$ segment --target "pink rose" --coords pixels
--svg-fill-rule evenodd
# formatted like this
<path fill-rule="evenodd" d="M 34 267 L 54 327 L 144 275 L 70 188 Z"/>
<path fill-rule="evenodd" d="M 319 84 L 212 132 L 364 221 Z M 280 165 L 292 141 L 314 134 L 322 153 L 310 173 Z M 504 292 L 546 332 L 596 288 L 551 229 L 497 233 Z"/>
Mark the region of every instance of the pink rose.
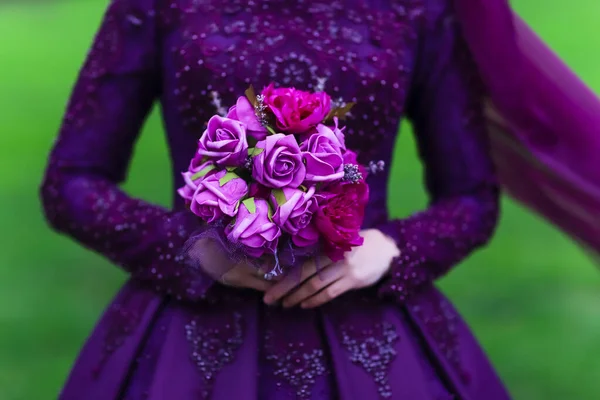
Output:
<path fill-rule="evenodd" d="M 291 134 L 300 134 L 308 131 L 323 121 L 330 111 L 331 105 L 330 97 L 324 92 L 313 93 L 297 90 L 293 88 L 276 88 L 271 84 L 263 90 L 262 94 L 265 96 L 265 104 L 271 112 L 275 115 L 277 128 L 283 132 Z"/>
<path fill-rule="evenodd" d="M 270 188 L 299 187 L 305 179 L 306 171 L 302 158 L 302 154 L 294 136 L 281 134 L 268 135 L 266 139 L 257 143 L 256 149 L 261 149 L 258 155 L 254 156 L 253 161 L 252 177 L 259 183 Z"/>
<path fill-rule="evenodd" d="M 222 217 L 227 216 L 231 217 L 235 216 L 240 200 L 246 196 L 248 192 L 248 185 L 244 180 L 233 173 L 225 170 L 219 170 L 216 172 L 208 174 L 196 183 L 197 188 L 193 195 L 190 206 L 190 210 L 195 214 L 210 223 Z"/>
<path fill-rule="evenodd" d="M 191 163 L 188 171 L 182 173 L 185 185 L 178 189 L 178 194 L 185 200 L 185 204 L 189 207 L 193 198 L 194 194 L 198 188 L 198 184 L 209 174 L 216 172 L 213 162 L 206 162 L 199 165 L 199 159 L 194 158 Z"/>
<path fill-rule="evenodd" d="M 317 132 L 309 137 L 301 146 L 303 153 L 303 157 L 306 167 L 306 181 L 311 182 L 330 182 L 342 179 L 344 176 L 344 162 L 339 142 L 333 131 L 325 125 L 321 124 L 317 126 Z"/>
<path fill-rule="evenodd" d="M 319 208 L 315 216 L 315 222 L 323 243 L 325 254 L 334 262 L 343 259 L 345 252 L 349 251 L 352 247 L 359 246 L 364 242 L 359 233 L 364 219 L 365 208 L 368 201 L 368 187 L 364 180 L 353 184 L 336 184 L 328 188 L 328 193 L 324 194 L 326 199 Z"/>
<path fill-rule="evenodd" d="M 266 137 L 268 132 L 266 128 L 261 124 L 256 115 L 254 107 L 245 96 L 240 96 L 235 105 L 230 108 L 227 117 L 242 122 L 246 127 L 246 134 L 258 140 L 262 140 Z"/>
<path fill-rule="evenodd" d="M 207 128 L 199 140 L 197 154 L 208 158 L 214 161 L 219 167 L 232 166 L 234 167 L 239 166 L 245 162 L 248 156 L 248 146 L 245 125 L 239 121 L 230 118 L 226 118 L 216 115 L 210 118 Z"/>
<path fill-rule="evenodd" d="M 273 253 L 276 249 L 281 232 L 280 228 L 269 219 L 270 207 L 267 201 L 263 199 L 249 198 L 240 203 L 238 213 L 233 223 L 227 226 L 225 232 L 229 241 L 241 244 L 246 247 L 246 253 L 252 257 L 258 258 L 266 252 Z"/>
<path fill-rule="evenodd" d="M 280 190 L 276 190 L 272 192 L 271 201 L 275 208 L 275 212 L 273 215 L 273 221 L 284 231 L 290 234 L 295 245 L 299 247 L 307 247 L 316 244 L 319 239 L 319 235 L 313 222 L 313 215 L 318 209 L 317 195 L 315 197 L 315 187 L 311 186 L 307 192 L 298 189 L 286 188 Z"/>

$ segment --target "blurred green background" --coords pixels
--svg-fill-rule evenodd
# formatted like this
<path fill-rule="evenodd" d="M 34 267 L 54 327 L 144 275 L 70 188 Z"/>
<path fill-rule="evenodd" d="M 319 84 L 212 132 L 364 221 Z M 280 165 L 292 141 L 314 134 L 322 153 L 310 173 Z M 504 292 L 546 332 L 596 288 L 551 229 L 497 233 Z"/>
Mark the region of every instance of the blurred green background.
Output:
<path fill-rule="evenodd" d="M 3 167 L 0 176 L 0 390 L 0 400 L 31 400 L 55 398 L 75 356 L 100 313 L 124 279 L 124 274 L 97 256 L 50 232 L 43 221 L 37 193 L 48 151 L 53 141 L 70 88 L 106 4 L 106 0 L 49 0 L 44 4 L 29 1 L 0 3 L 0 162 Z M 509 200 L 505 200 L 503 217 L 495 241 L 455 270 L 442 284 L 472 326 L 517 400 L 594 400 L 600 398 L 600 273 L 576 246 L 550 226 Z M 580 0 L 572 3 L 556 0 L 515 0 L 514 6 L 596 92 L 600 92 L 600 0 Z M 134 194 L 162 204 L 170 203 L 170 178 L 164 138 L 157 115 L 153 115 L 138 146 L 127 189 Z M 421 188 L 421 173 L 410 134 L 399 139 L 397 163 L 394 167 L 396 215 L 401 216 L 424 205 L 425 196 Z"/>

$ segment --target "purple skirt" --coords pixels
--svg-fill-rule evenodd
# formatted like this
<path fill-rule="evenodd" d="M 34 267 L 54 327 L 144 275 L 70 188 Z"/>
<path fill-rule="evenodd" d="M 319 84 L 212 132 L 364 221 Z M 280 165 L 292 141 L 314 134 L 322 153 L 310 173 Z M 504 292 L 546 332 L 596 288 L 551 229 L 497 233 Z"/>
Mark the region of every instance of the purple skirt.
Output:
<path fill-rule="evenodd" d="M 339 399 L 344 400 L 396 399 L 409 400 L 506 400 L 510 398 L 465 324 L 447 300 L 432 286 L 403 306 L 379 300 L 372 291 L 360 291 L 347 294 L 317 310 L 285 309 L 265 306 L 257 293 L 216 287 L 207 301 L 191 305 L 160 296 L 131 280 L 123 288 L 103 316 L 82 350 L 59 398 L 63 400 L 172 400 L 204 399 L 225 400 Z"/>

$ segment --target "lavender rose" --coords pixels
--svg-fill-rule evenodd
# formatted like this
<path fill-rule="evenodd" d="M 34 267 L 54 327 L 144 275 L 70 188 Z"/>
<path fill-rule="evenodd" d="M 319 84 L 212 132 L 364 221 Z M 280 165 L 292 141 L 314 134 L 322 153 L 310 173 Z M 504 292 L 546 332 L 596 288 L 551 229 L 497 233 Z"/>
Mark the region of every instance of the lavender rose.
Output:
<path fill-rule="evenodd" d="M 295 188 L 299 187 L 305 178 L 306 170 L 302 160 L 302 154 L 294 136 L 281 134 L 269 135 L 265 140 L 257 142 L 256 149 L 257 154 L 253 160 L 253 165 L 252 176 L 258 183 L 271 188 L 277 188 L 290 187 Z"/>
<path fill-rule="evenodd" d="M 246 127 L 246 134 L 258 140 L 262 140 L 266 137 L 268 132 L 258 119 L 253 106 L 245 96 L 240 96 L 235 105 L 230 108 L 227 117 L 242 122 Z"/>
<path fill-rule="evenodd" d="M 241 244 L 246 247 L 246 253 L 252 257 L 260 257 L 266 252 L 273 253 L 276 249 L 281 232 L 280 228 L 270 220 L 270 207 L 267 201 L 263 199 L 253 198 L 248 198 L 241 203 L 239 207 L 238 213 L 233 224 L 228 225 L 225 232 L 229 241 Z"/>
<path fill-rule="evenodd" d="M 342 151 L 346 150 L 345 140 L 344 127 L 340 129 L 339 126 L 339 121 L 338 117 L 334 117 L 333 119 L 335 124 L 335 128 L 331 129 L 338 142 L 340 147 Z"/>
<path fill-rule="evenodd" d="M 248 155 L 248 145 L 245 125 L 239 121 L 230 118 L 226 118 L 215 115 L 209 120 L 207 128 L 199 140 L 197 153 L 198 155 L 207 157 L 212 160 L 220 167 L 232 166 L 234 167 L 239 166 L 244 163 Z"/>
<path fill-rule="evenodd" d="M 209 174 L 216 172 L 214 165 L 212 162 L 199 163 L 199 159 L 194 158 L 190 164 L 189 170 L 183 173 L 182 174 L 184 181 L 184 186 L 178 189 L 178 194 L 185 200 L 185 204 L 189 207 L 191 204 L 194 194 L 198 188 L 199 183 Z"/>
<path fill-rule="evenodd" d="M 224 170 L 220 170 L 216 172 L 211 171 L 206 176 L 196 183 L 197 187 L 193 195 L 190 206 L 190 210 L 195 214 L 210 223 L 222 217 L 227 216 L 232 217 L 236 215 L 237 210 L 240 200 L 246 196 L 248 192 L 248 186 L 246 182 L 235 174 Z"/>
<path fill-rule="evenodd" d="M 315 187 L 311 186 L 307 192 L 297 189 L 287 188 L 272 191 L 271 202 L 276 209 L 272 220 L 284 231 L 292 235 L 292 240 L 295 245 L 299 247 L 307 247 L 316 244 L 319 239 L 319 235 L 312 220 L 313 214 L 317 212 L 318 208 L 317 196 L 315 196 Z"/>
<path fill-rule="evenodd" d="M 340 143 L 334 132 L 328 127 L 324 125 L 317 125 L 317 132 L 309 137 L 301 146 L 303 157 L 306 167 L 306 181 L 311 182 L 329 182 L 339 180 L 343 178 L 344 174 L 343 166 L 344 162 Z"/>

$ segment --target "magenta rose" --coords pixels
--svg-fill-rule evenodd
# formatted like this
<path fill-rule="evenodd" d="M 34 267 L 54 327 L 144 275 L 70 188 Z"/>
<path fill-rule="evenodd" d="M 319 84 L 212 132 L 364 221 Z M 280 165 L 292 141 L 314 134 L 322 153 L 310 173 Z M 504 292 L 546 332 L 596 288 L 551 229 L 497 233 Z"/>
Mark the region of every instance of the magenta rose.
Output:
<path fill-rule="evenodd" d="M 337 184 L 329 187 L 325 199 L 314 216 L 316 226 L 321 236 L 325 254 L 333 261 L 338 261 L 344 258 L 344 253 L 356 246 L 360 246 L 363 242 L 360 232 L 364 217 L 365 208 L 368 201 L 368 186 L 363 180 L 353 184 Z"/>
<path fill-rule="evenodd" d="M 269 198 L 271 194 L 271 189 L 259 184 L 255 182 L 251 182 L 249 185 L 249 190 L 248 197 L 252 197 L 265 199 L 269 199 Z"/>
<path fill-rule="evenodd" d="M 265 104 L 268 108 L 276 117 L 276 126 L 280 131 L 291 134 L 300 134 L 308 131 L 323 121 L 330 111 L 331 105 L 331 98 L 324 92 L 313 93 L 297 90 L 293 88 L 276 88 L 271 84 L 263 90 L 262 95 L 265 96 Z"/>
<path fill-rule="evenodd" d="M 232 166 L 239 166 L 244 163 L 248 156 L 248 145 L 245 125 L 239 121 L 230 118 L 226 118 L 216 115 L 210 118 L 207 128 L 199 140 L 197 154 L 208 158 L 215 162 L 219 167 Z"/>
<path fill-rule="evenodd" d="M 190 206 L 193 196 L 197 189 L 200 182 L 209 174 L 216 172 L 213 162 L 207 162 L 199 164 L 197 159 L 195 159 L 191 162 L 189 170 L 181 174 L 184 180 L 184 186 L 178 189 L 178 194 L 184 199 L 187 206 Z"/>
<path fill-rule="evenodd" d="M 343 155 L 343 158 L 344 164 L 349 164 L 358 165 L 357 156 L 357 155 L 354 151 L 350 150 L 346 150 Z"/>
<path fill-rule="evenodd" d="M 258 258 L 266 252 L 274 254 L 281 232 L 280 228 L 269 219 L 270 207 L 267 201 L 263 199 L 248 198 L 240 204 L 237 216 L 232 224 L 228 225 L 225 232 L 229 241 L 233 243 L 238 243 L 246 247 L 246 253 L 252 257 Z"/>
<path fill-rule="evenodd" d="M 306 167 L 306 181 L 311 182 L 330 182 L 342 179 L 344 176 L 344 162 L 341 149 L 340 144 L 333 131 L 325 125 L 317 125 L 317 132 L 309 137 L 301 146 L 303 157 Z"/>
<path fill-rule="evenodd" d="M 257 155 L 253 158 L 252 176 L 258 183 L 271 188 L 278 188 L 289 187 L 296 188 L 300 186 L 305 179 L 306 171 L 302 158 L 302 154 L 294 136 L 281 134 L 268 135 L 266 139 L 257 143 L 256 148 Z"/>
<path fill-rule="evenodd" d="M 233 173 L 225 170 L 218 170 L 208 174 L 196 183 L 197 187 L 193 195 L 190 206 L 190 210 L 195 214 L 210 223 L 222 217 L 227 216 L 231 217 L 235 216 L 240 200 L 244 198 L 248 192 L 248 185 L 244 180 Z"/>
<path fill-rule="evenodd" d="M 318 209 L 318 205 L 317 196 L 315 196 L 315 187 L 311 186 L 307 192 L 298 189 L 286 188 L 280 190 L 274 190 L 271 196 L 271 203 L 275 206 L 275 211 L 273 215 L 273 221 L 284 231 L 292 235 L 292 240 L 295 245 L 299 247 L 307 247 L 316 244 L 319 239 L 319 235 L 313 222 L 313 215 Z"/>
<path fill-rule="evenodd" d="M 246 134 L 258 140 L 262 140 L 266 137 L 268 132 L 266 128 L 261 124 L 256 115 L 254 107 L 245 96 L 240 96 L 235 105 L 230 108 L 227 117 L 242 122 L 246 127 Z"/>

